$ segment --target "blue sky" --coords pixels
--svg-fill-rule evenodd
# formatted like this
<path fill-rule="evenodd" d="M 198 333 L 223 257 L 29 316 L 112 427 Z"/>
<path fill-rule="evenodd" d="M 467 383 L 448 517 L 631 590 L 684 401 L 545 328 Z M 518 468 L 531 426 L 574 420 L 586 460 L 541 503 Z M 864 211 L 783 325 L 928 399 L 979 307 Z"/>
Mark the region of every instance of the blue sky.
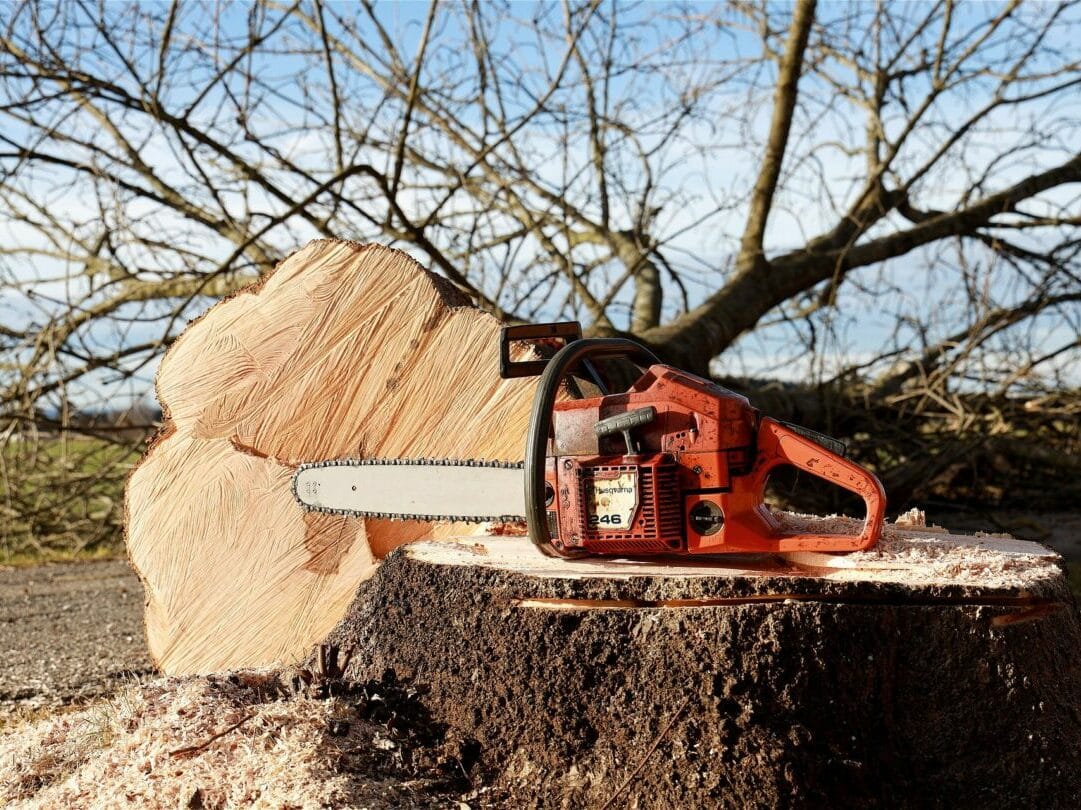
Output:
<path fill-rule="evenodd" d="M 738 126 L 721 114 L 688 124 L 683 141 L 664 152 L 657 233 L 671 238 L 665 249 L 685 274 L 691 307 L 716 288 L 737 244 L 747 211 L 741 204 L 754 177 L 770 112 L 771 67 L 739 75 L 717 95 L 718 111 L 728 104 L 747 119 Z M 888 344 L 899 313 L 931 322 L 937 335 L 957 326 L 966 314 L 956 283 L 945 284 L 962 273 L 961 260 L 947 247 L 913 253 L 879 268 L 863 272 L 842 290 L 841 306 L 815 317 L 819 363 L 856 362 Z M 864 122 L 817 79 L 805 78 L 800 88 L 823 99 L 797 114 L 785 179 L 767 230 L 767 250 L 780 253 L 833 225 L 839 215 L 826 204 L 830 194 L 843 206 L 863 180 L 863 157 L 844 154 L 863 134 Z M 313 170 L 326 169 L 330 145 L 327 134 L 306 130 L 295 105 L 310 69 L 300 56 L 276 54 L 262 58 L 257 67 L 262 81 L 276 88 L 277 97 L 263 106 L 260 126 L 280 128 L 277 142 Z M 809 330 L 770 316 L 779 323 L 745 339 L 722 359 L 721 369 L 754 374 L 769 373 L 804 379 L 814 371 L 799 356 L 797 332 Z M 998 166 L 986 189 L 999 189 L 1035 167 L 1050 165 L 1081 142 L 1077 94 L 1031 107 L 1046 130 L 1046 144 L 1026 152 L 1024 159 Z M 559 15 L 559 7 L 551 4 L 515 4 L 498 40 L 525 77 L 537 79 L 558 55 L 558 48 L 539 46 L 530 26 L 533 14 Z M 612 94 L 628 93 L 631 117 L 641 122 L 677 103 L 680 86 L 639 78 L 633 87 L 627 79 L 613 81 Z M 383 3 L 379 14 L 407 59 L 413 57 L 429 7 L 427 3 Z M 922 185 L 917 202 L 927 208 L 950 208 L 972 178 L 963 168 L 944 168 Z M 632 17 L 664 11 L 655 24 L 637 29 L 644 50 L 675 35 L 675 5 L 618 5 L 619 13 Z M 760 48 L 756 33 L 728 26 L 709 39 L 704 57 L 754 56 Z M 550 158 L 539 163 L 537 176 L 556 185 L 564 171 L 551 129 L 538 129 L 522 142 Z M 927 148 L 980 100 L 975 94 L 957 93 L 927 131 Z M 969 157 L 1000 153 L 1017 121 L 1005 115 L 969 146 Z M 970 260 L 986 264 L 982 272 L 990 295 L 1009 301 L 1011 275 L 975 249 Z M 117 341 L 140 341 L 157 327 L 137 323 L 121 334 L 104 326 L 89 333 L 90 342 L 107 347 Z M 371 96 L 360 80 L 343 78 L 348 118 L 360 124 Z M 82 188 L 49 189 L 50 205 L 75 217 L 88 200 Z M 220 34 L 226 38 L 244 33 L 251 6 L 226 5 Z M 997 12 L 1001 5 L 973 3 L 959 5 L 955 26 L 974 24 Z M 1049 37 L 1049 50 L 1072 50 L 1078 31 L 1076 12 Z M 441 8 L 433 42 L 442 42 L 461 29 L 453 3 Z M 271 241 L 285 250 L 315 234 L 301 222 L 271 235 Z M 823 2 L 817 15 L 821 22 L 833 23 L 870 6 Z M 0 320 L 14 325 L 29 312 L 25 297 L 0 298 Z M 169 175 L 172 156 L 162 141 L 149 139 L 143 153 Z M 257 193 L 227 197 L 239 208 L 274 211 L 274 202 Z M 208 6 L 184 5 L 179 30 L 199 30 Z M 560 317 L 552 306 L 566 291 L 537 294 L 538 317 Z M 183 82 L 199 83 L 195 70 L 173 86 L 170 98 L 178 105 L 195 92 Z M 27 237 L 22 225 L 0 221 L 0 230 L 10 243 Z M 1076 189 L 1066 189 L 1047 197 L 1076 211 Z M 434 50 L 434 67 L 452 64 L 459 55 L 454 49 Z M 222 95 L 216 89 L 202 106 L 208 123 Z M 1038 325 L 1050 337 L 1072 326 L 1050 320 Z M 21 272 L 50 273 L 61 269 L 42 261 Z M 741 106 L 739 92 L 754 78 L 759 87 Z M 674 316 L 681 302 L 670 288 L 665 313 Z M 589 163 L 581 149 L 566 157 L 572 168 Z M 898 340 L 918 343 L 920 330 L 903 328 Z M 61 295 L 66 281 L 38 288 L 45 295 Z M 926 88 L 926 80 L 916 76 L 906 84 L 912 94 Z M 529 104 L 528 95 L 511 97 L 511 109 Z M 692 12 L 711 15 L 711 4 L 692 4 Z M 387 162 L 388 155 L 362 154 L 367 160 Z M 1037 18 L 1045 6 L 1034 6 L 1024 14 Z M 152 364 L 137 379 L 146 387 Z M 718 201 L 732 205 L 707 216 Z M 855 27 L 850 36 L 857 42 L 866 34 Z M 926 4 L 905 4 L 901 9 L 924 9 Z M 141 57 L 153 61 L 154 49 L 149 47 Z M 1013 45 L 1005 40 L 993 47 L 1006 50 Z M 191 313 L 210 302 L 197 299 Z M 424 264 L 429 262 L 421 251 L 411 250 Z M 103 52 L 88 57 L 93 61 L 109 56 Z M 799 160 L 813 147 L 813 159 Z M 887 132 L 898 124 L 888 117 Z M 353 8 L 339 3 L 332 10 Z M 421 206 L 420 197 L 406 203 Z M 173 227 L 166 216 L 161 227 Z M 228 244 L 215 249 L 228 254 Z M 367 38 L 378 40 L 368 27 Z"/>

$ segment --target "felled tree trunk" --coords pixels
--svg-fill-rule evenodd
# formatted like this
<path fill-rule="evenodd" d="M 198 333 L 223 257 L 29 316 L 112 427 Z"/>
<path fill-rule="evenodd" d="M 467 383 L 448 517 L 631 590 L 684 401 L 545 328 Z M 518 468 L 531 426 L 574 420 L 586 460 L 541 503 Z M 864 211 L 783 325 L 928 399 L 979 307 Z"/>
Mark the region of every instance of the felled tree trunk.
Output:
<path fill-rule="evenodd" d="M 308 653 L 343 614 L 359 582 L 374 571 L 380 558 L 399 544 L 420 538 L 474 531 L 467 526 L 380 521 L 306 513 L 293 500 L 290 480 L 298 463 L 345 457 L 474 457 L 520 461 L 533 388 L 529 380 L 501 380 L 498 373 L 498 321 L 472 307 L 446 283 L 397 250 L 326 240 L 312 243 L 283 262 L 267 280 L 220 303 L 188 327 L 164 357 L 155 385 L 166 418 L 163 431 L 129 479 L 126 502 L 128 556 L 146 586 L 148 646 L 155 663 L 170 675 L 291 661 Z"/>
<path fill-rule="evenodd" d="M 359 591 L 346 616 L 328 638 L 350 679 L 393 678 L 416 686 L 433 717 L 479 745 L 479 768 L 512 806 L 637 807 L 1076 806 L 1081 774 L 1081 627 L 1055 555 L 1038 545 L 1003 539 L 967 538 L 892 525 L 877 549 L 846 556 L 733 557 L 702 562 L 559 561 L 542 557 L 522 537 L 415 543 L 394 553 Z"/>

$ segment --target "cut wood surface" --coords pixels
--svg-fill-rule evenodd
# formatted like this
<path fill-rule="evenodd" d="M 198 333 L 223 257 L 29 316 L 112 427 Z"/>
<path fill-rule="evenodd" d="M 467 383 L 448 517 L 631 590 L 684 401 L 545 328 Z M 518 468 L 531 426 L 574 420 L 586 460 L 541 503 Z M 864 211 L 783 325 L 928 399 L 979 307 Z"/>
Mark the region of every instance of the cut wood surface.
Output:
<path fill-rule="evenodd" d="M 1081 785 L 1081 626 L 1056 554 L 1037 544 L 1001 537 L 951 535 L 907 516 L 873 550 L 847 555 L 730 556 L 703 560 L 552 560 L 516 536 L 419 542 L 396 551 L 359 590 L 344 619 L 327 638 L 352 681 L 388 677 L 417 690 L 433 718 L 475 742 L 489 782 L 537 807 L 958 806 L 1072 806 Z M 787 515 L 786 520 L 828 530 L 845 522 Z"/>
<path fill-rule="evenodd" d="M 405 254 L 388 248 L 325 240 L 312 243 L 283 262 L 267 280 L 217 304 L 188 327 L 164 357 L 155 384 L 165 417 L 163 431 L 129 479 L 126 504 L 128 556 L 146 588 L 148 646 L 155 663 L 170 675 L 291 661 L 306 654 L 342 615 L 357 586 L 393 547 L 418 538 L 470 532 L 468 526 L 367 520 L 304 512 L 294 501 L 289 484 L 297 463 L 347 457 L 471 457 L 521 461 L 533 385 L 531 380 L 501 380 L 498 373 L 498 321 L 472 307 L 444 281 L 425 271 Z"/>

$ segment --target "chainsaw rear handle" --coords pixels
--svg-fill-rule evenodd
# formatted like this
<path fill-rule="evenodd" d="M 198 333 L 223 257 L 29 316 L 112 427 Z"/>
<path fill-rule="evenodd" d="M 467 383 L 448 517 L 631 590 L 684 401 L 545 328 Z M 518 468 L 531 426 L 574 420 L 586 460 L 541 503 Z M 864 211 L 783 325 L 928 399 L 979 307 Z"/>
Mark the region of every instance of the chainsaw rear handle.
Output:
<path fill-rule="evenodd" d="M 882 485 L 874 474 L 778 421 L 768 417 L 761 417 L 758 428 L 756 462 L 749 481 L 755 500 L 761 503 L 769 474 L 778 467 L 786 464 L 859 495 L 865 503 L 866 514 L 861 534 L 848 538 L 836 535 L 794 534 L 783 533 L 776 535 L 777 551 L 812 550 L 819 546 L 837 551 L 839 545 L 849 545 L 848 551 L 866 549 L 876 543 L 881 534 L 886 504 L 886 496 Z"/>
<path fill-rule="evenodd" d="M 567 344 L 548 360 L 541 374 L 533 403 L 526 442 L 525 457 L 525 506 L 527 527 L 530 539 L 541 551 L 550 556 L 567 557 L 587 556 L 588 552 L 555 548 L 548 525 L 545 492 L 545 473 L 548 441 L 551 430 L 553 409 L 560 384 L 573 367 L 590 359 L 624 357 L 644 367 L 659 363 L 659 359 L 647 348 L 633 341 L 619 338 L 592 338 L 577 340 Z"/>

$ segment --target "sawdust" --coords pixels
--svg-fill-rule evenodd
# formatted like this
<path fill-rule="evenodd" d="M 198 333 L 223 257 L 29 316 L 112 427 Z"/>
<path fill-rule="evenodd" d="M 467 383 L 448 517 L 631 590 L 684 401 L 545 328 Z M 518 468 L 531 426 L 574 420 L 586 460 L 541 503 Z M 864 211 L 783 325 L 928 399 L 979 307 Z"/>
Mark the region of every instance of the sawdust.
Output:
<path fill-rule="evenodd" d="M 1016 540 L 1009 535 L 978 532 L 973 535 L 952 534 L 947 528 L 927 524 L 925 512 L 913 509 L 885 524 L 880 541 L 869 550 L 836 555 L 807 553 L 789 555 L 792 559 L 834 569 L 823 574 L 831 579 L 860 580 L 871 578 L 916 584 L 936 583 L 977 585 L 990 589 L 1009 588 L 1024 589 L 1062 576 L 1061 557 L 1049 548 L 1033 542 Z M 859 531 L 863 521 L 850 517 L 835 515 L 824 517 L 774 511 L 785 531 L 831 534 L 853 534 Z"/>
<path fill-rule="evenodd" d="M 112 700 L 83 711 L 53 717 L 0 735 L 0 806 L 36 808 L 101 807 L 365 807 L 372 808 L 449 806 L 446 779 L 412 755 L 416 736 L 385 720 L 402 713 L 399 706 L 379 717 L 380 690 L 356 687 L 344 694 L 322 695 L 316 690 L 294 690 L 286 673 L 251 670 L 204 677 L 170 678 L 128 688 Z"/>
<path fill-rule="evenodd" d="M 459 565 L 517 572 L 537 578 L 614 581 L 650 577 L 688 582 L 703 578 L 749 579 L 787 575 L 856 583 L 902 585 L 924 590 L 945 587 L 960 587 L 981 592 L 1011 593 L 1054 590 L 1062 575 L 1062 558 L 1053 550 L 1038 543 L 1016 539 L 1006 534 L 956 534 L 941 526 L 928 525 L 924 513 L 915 508 L 886 524 L 880 541 L 868 551 L 835 553 L 806 551 L 777 554 L 729 554 L 656 558 L 589 557 L 569 564 L 546 556 L 528 542 L 516 542 L 513 536 L 492 537 L 489 543 L 477 536 L 413 543 L 404 553 L 415 559 L 441 565 Z M 772 510 L 783 532 L 810 534 L 858 534 L 863 525 L 860 519 L 835 515 L 824 517 Z"/>

